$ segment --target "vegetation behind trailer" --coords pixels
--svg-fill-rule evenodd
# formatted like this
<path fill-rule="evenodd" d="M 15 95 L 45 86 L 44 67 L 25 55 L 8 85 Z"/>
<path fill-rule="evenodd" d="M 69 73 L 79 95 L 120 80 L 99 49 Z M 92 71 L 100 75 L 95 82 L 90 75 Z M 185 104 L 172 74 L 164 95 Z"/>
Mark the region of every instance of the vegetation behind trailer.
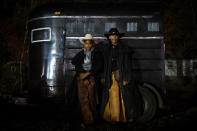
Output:
<path fill-rule="evenodd" d="M 131 47 L 134 53 L 132 58 L 133 60 L 133 67 L 131 67 L 135 74 L 137 80 L 141 82 L 140 89 L 144 99 L 144 115 L 138 120 L 146 121 L 152 119 L 156 113 L 157 110 L 163 106 L 163 95 L 165 91 L 164 84 L 165 71 L 164 70 L 164 58 L 163 27 L 162 18 L 159 12 L 159 5 L 151 3 L 153 4 L 108 4 L 78 4 L 52 5 L 47 5 L 36 8 L 29 17 L 27 26 L 29 46 L 29 89 L 34 100 L 39 98 L 50 99 L 56 103 L 62 100 L 67 103 L 69 99 L 67 99 L 69 95 L 69 89 L 71 86 L 72 79 L 75 73 L 73 66 L 71 63 L 71 59 L 82 47 L 79 41 L 79 38 L 84 36 L 86 33 L 90 33 L 101 42 L 107 41 L 103 34 L 109 31 L 110 28 L 114 27 L 118 28 L 120 32 L 124 32 L 125 36 L 121 39 L 124 43 Z"/>

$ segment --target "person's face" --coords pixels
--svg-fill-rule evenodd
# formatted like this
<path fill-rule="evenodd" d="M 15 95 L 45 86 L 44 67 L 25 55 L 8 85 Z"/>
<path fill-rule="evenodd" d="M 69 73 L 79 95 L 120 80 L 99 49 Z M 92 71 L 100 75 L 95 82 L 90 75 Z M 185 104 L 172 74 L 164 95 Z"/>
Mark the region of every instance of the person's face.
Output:
<path fill-rule="evenodd" d="M 112 44 L 115 45 L 118 43 L 119 37 L 118 35 L 110 35 L 109 38 Z"/>
<path fill-rule="evenodd" d="M 84 43 L 84 48 L 88 51 L 90 51 L 91 50 L 93 46 L 93 42 L 90 40 L 85 40 Z"/>

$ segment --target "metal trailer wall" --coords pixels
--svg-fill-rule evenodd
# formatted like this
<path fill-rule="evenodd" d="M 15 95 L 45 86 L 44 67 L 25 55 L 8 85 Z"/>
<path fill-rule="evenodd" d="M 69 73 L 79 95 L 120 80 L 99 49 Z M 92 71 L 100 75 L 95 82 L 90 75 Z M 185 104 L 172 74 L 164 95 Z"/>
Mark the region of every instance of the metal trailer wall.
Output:
<path fill-rule="evenodd" d="M 57 97 L 64 96 L 68 90 L 75 72 L 73 66 L 70 62 L 72 57 L 81 50 L 82 46 L 79 41 L 79 38 L 84 36 L 86 33 L 90 33 L 101 41 L 105 41 L 104 33 L 108 31 L 105 26 L 106 23 L 115 23 L 120 32 L 124 32 L 125 36 L 121 40 L 130 46 L 134 50 L 133 59 L 133 67 L 132 67 L 139 81 L 149 83 L 155 86 L 155 87 L 164 91 L 164 78 L 165 74 L 164 67 L 164 54 L 163 31 L 162 19 L 159 15 L 152 12 L 140 13 L 136 11 L 132 12 L 128 4 L 125 12 L 123 6 L 113 12 L 114 8 L 110 8 L 106 11 L 104 10 L 99 12 L 94 10 L 90 12 L 86 8 L 82 11 L 75 6 L 67 12 L 63 11 L 67 7 L 55 8 L 50 9 L 47 7 L 41 10 L 35 10 L 28 20 L 27 28 L 28 32 L 29 50 L 29 63 L 30 89 L 33 95 L 40 95 L 46 97 Z M 159 23 L 159 31 L 148 31 L 148 22 L 155 22 Z M 137 22 L 137 31 L 127 31 L 127 22 Z M 84 25 L 89 23 L 93 23 L 94 27 L 94 30 L 84 31 Z M 69 31 L 67 23 L 73 23 L 73 29 Z M 34 37 L 38 37 L 34 41 Z M 65 30 L 66 34 L 64 35 Z"/>
<path fill-rule="evenodd" d="M 105 31 L 104 28 L 105 23 L 115 22 L 120 32 L 125 32 L 125 36 L 121 40 L 132 48 L 134 52 L 133 57 L 133 69 L 138 79 L 143 82 L 147 82 L 152 84 L 158 88 L 163 90 L 164 78 L 164 52 L 162 30 L 162 23 L 160 19 L 152 17 L 146 19 L 141 17 L 133 19 L 128 17 L 129 18 L 121 18 L 121 16 L 118 18 L 57 18 L 43 19 L 32 22 L 29 24 L 29 28 L 32 33 L 32 29 L 46 28 L 51 28 L 51 41 L 45 42 L 34 42 L 30 44 L 30 75 L 32 80 L 38 80 L 42 78 L 46 80 L 47 85 L 50 86 L 49 91 L 52 93 L 58 89 L 55 88 L 64 87 L 68 88 L 68 87 L 71 82 L 74 72 L 74 68 L 71 63 L 71 59 L 75 54 L 81 50 L 82 46 L 79 41 L 79 38 L 84 36 L 84 34 L 90 32 L 84 32 L 84 27 L 83 29 L 85 23 L 95 23 L 95 32 L 91 32 L 93 36 L 102 41 L 107 41 L 103 35 Z M 149 21 L 154 22 L 160 22 L 160 32 L 147 32 L 147 24 Z M 134 22 L 132 21 L 138 22 L 138 32 L 127 32 L 126 28 L 127 22 Z M 66 29 L 66 23 L 74 23 L 74 29 L 73 33 L 67 32 L 64 37 L 65 41 L 63 41 L 63 33 Z"/>

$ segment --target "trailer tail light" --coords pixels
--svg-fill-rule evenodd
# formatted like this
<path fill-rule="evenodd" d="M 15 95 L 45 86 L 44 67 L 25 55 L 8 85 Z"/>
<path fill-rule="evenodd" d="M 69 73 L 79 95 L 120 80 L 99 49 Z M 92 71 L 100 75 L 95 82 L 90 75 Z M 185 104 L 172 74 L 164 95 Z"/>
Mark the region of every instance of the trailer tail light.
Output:
<path fill-rule="evenodd" d="M 55 11 L 55 15 L 60 15 L 62 13 L 59 11 Z"/>
<path fill-rule="evenodd" d="M 153 12 L 153 14 L 158 15 L 160 15 L 160 11 L 155 11 L 157 12 Z"/>

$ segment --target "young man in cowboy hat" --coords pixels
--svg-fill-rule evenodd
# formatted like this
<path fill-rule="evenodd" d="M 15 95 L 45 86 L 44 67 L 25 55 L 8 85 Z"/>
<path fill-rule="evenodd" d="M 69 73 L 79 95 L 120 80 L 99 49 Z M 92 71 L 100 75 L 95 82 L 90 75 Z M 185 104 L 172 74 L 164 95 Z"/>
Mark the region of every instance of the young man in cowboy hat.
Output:
<path fill-rule="evenodd" d="M 84 47 L 80 52 L 76 54 L 72 60 L 72 64 L 75 66 L 77 83 L 77 91 L 79 106 L 80 104 L 81 114 L 83 119 L 83 123 L 89 125 L 87 124 L 92 124 L 94 120 L 95 110 L 96 110 L 95 95 L 95 87 L 99 78 L 101 71 L 102 73 L 103 68 L 103 64 L 102 59 L 103 57 L 101 53 L 94 47 L 95 41 L 91 34 L 86 34 L 84 38 L 80 39 L 81 44 L 82 43 Z"/>
<path fill-rule="evenodd" d="M 120 40 L 120 36 L 121 37 L 125 34 L 123 33 L 119 33 L 118 29 L 114 28 L 112 28 L 109 32 L 105 34 L 108 40 L 108 45 L 107 43 L 103 50 L 104 60 L 104 76 L 102 81 L 103 81 L 104 86 L 102 94 L 101 114 L 104 120 L 111 122 L 131 122 L 140 115 L 141 115 L 143 111 L 142 104 L 142 100 L 139 92 L 135 84 L 135 83 L 132 71 L 132 67 L 131 56 L 132 56 L 131 49 L 123 43 Z"/>

